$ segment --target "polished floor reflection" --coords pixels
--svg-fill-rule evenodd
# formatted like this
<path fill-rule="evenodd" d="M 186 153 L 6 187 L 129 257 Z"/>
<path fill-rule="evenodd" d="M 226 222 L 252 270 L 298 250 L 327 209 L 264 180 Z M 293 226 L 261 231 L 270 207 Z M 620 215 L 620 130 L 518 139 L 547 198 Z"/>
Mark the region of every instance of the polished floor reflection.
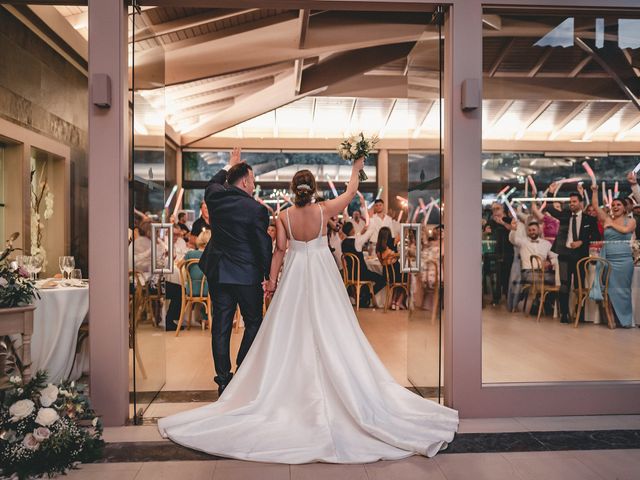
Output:
<path fill-rule="evenodd" d="M 603 324 L 580 324 L 577 329 L 547 315 L 538 323 L 535 318 L 521 313 L 509 313 L 501 306 L 495 307 L 487 306 L 483 311 L 483 383 L 522 382 L 604 381 L 611 380 L 640 380 L 640 351 L 637 347 L 640 341 L 640 328 L 610 330 Z"/>

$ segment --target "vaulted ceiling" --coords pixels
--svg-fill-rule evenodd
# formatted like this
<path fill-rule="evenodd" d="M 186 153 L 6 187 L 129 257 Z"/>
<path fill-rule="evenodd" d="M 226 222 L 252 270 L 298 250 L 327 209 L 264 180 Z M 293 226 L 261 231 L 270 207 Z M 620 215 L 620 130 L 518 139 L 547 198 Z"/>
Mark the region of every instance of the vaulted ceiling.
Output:
<path fill-rule="evenodd" d="M 431 13 L 358 12 L 243 8 L 239 9 L 219 8 L 145 7 L 140 14 L 131 15 L 130 65 L 136 64 L 132 77 L 137 92 L 140 128 L 149 131 L 163 124 L 153 117 L 165 112 L 167 121 L 181 136 L 183 146 L 197 146 L 197 142 L 210 136 L 236 138 L 285 138 L 342 137 L 346 132 L 363 130 L 390 138 L 435 138 L 439 133 L 438 38 L 436 26 L 429 25 Z M 595 48 L 593 16 L 575 17 L 575 47 L 569 48 L 533 45 L 566 17 L 509 15 L 489 12 L 484 18 L 483 66 L 483 135 L 485 139 L 584 141 L 640 141 L 640 49 L 617 48 L 617 19 L 604 16 L 604 48 Z M 36 13 L 52 8 L 86 41 L 87 7 L 41 7 L 32 7 Z"/>

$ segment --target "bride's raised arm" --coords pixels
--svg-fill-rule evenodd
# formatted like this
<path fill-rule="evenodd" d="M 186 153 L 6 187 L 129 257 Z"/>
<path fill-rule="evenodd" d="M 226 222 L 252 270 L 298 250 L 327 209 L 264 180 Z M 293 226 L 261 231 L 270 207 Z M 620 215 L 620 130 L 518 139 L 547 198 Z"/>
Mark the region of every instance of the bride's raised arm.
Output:
<path fill-rule="evenodd" d="M 358 191 L 359 181 L 359 171 L 363 169 L 364 165 L 364 158 L 361 158 L 353 162 L 351 177 L 345 192 L 336 198 L 326 201 L 323 204 L 324 210 L 327 217 L 337 216 L 340 213 L 348 206 Z"/>
<path fill-rule="evenodd" d="M 272 292 L 276 289 L 279 274 L 283 261 L 287 247 L 288 238 L 287 240 L 286 228 L 284 224 L 283 215 L 278 215 L 276 223 L 276 243 L 274 252 L 273 252 L 268 284 L 267 291 Z"/>

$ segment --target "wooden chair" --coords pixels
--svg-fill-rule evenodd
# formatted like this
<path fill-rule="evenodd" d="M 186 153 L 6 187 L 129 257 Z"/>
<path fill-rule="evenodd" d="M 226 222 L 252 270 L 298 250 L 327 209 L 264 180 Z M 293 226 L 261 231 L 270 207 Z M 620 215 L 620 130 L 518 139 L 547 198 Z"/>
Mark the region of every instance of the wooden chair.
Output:
<path fill-rule="evenodd" d="M 608 327 L 612 329 L 616 328 L 611 311 L 610 302 L 608 294 L 608 287 L 611 268 L 610 262 L 605 259 L 599 257 L 589 256 L 581 259 L 576 266 L 576 275 L 578 283 L 577 296 L 576 313 L 574 323 L 574 327 L 578 327 L 580 316 L 585 303 L 589 296 L 595 282 L 599 282 L 601 286 L 603 299 L 603 307 L 607 317 Z M 592 282 L 589 285 L 583 284 L 583 277 L 586 281 L 589 275 L 591 266 L 593 266 L 595 275 Z"/>
<path fill-rule="evenodd" d="M 537 322 L 539 322 L 546 298 L 549 293 L 556 293 L 557 296 L 560 290 L 560 286 L 554 285 L 546 285 L 544 280 L 545 276 L 544 260 L 539 255 L 532 255 L 530 258 L 532 269 L 532 283 L 531 292 L 534 297 L 539 294 L 540 298 L 537 316 Z M 559 300 L 556 296 L 556 302 Z"/>
<path fill-rule="evenodd" d="M 212 324 L 211 301 L 209 294 L 201 295 L 205 290 L 206 277 L 204 275 L 200 281 L 199 289 L 200 295 L 193 295 L 194 290 L 192 278 L 190 273 L 190 269 L 193 265 L 197 265 L 200 259 L 191 259 L 186 261 L 180 269 L 180 274 L 182 290 L 182 298 L 181 311 L 176 331 L 176 337 L 179 335 L 186 311 L 189 309 L 189 313 L 187 329 L 191 328 L 191 319 L 193 311 L 193 305 L 197 303 L 204 305 L 207 311 L 207 316 L 209 324 L 209 329 L 211 329 Z M 201 329 L 205 330 L 205 324 L 203 320 Z"/>
<path fill-rule="evenodd" d="M 136 331 L 137 327 L 140 322 L 142 315 L 146 312 L 145 297 L 145 289 L 143 276 L 141 272 L 129 270 L 129 280 L 131 285 L 133 285 L 133 292 L 129 292 L 129 348 L 134 351 L 135 359 L 143 379 L 147 379 L 147 376 L 138 345 Z"/>
<path fill-rule="evenodd" d="M 374 287 L 374 281 L 363 281 L 360 277 L 360 260 L 355 254 L 349 253 L 342 254 L 343 272 L 343 280 L 346 288 L 353 286 L 356 294 L 356 311 L 359 311 L 360 303 L 360 294 L 362 287 L 367 287 L 370 291 L 373 305 L 376 306 Z"/>
<path fill-rule="evenodd" d="M 403 281 L 403 276 L 404 275 L 400 274 L 400 278 L 396 278 L 396 273 L 393 267 L 393 264 L 383 265 L 385 280 L 386 278 L 386 295 L 384 308 L 384 312 L 387 312 L 389 304 L 391 300 L 394 291 L 398 288 L 404 290 L 408 298 L 409 294 L 408 275 L 407 276 L 407 282 Z"/>

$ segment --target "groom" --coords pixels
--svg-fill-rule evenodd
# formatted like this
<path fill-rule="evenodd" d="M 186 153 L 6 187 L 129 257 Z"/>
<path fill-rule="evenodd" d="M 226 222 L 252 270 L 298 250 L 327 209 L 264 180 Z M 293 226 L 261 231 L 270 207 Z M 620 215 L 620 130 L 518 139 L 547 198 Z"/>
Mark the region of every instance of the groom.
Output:
<path fill-rule="evenodd" d="M 263 282 L 268 280 L 272 254 L 272 242 L 267 232 L 269 217 L 267 209 L 252 197 L 255 186 L 252 167 L 240 159 L 240 153 L 237 148 L 232 154 L 230 164 L 214 176 L 206 186 L 205 199 L 212 227 L 212 236 L 198 264 L 207 277 L 212 304 L 213 317 L 212 328 L 212 350 L 216 373 L 215 382 L 219 385 L 218 392 L 220 396 L 231 379 L 230 340 L 234 315 L 239 304 L 245 326 L 245 330 L 236 360 L 237 368 L 242 363 L 261 325 L 263 304 Z"/>

